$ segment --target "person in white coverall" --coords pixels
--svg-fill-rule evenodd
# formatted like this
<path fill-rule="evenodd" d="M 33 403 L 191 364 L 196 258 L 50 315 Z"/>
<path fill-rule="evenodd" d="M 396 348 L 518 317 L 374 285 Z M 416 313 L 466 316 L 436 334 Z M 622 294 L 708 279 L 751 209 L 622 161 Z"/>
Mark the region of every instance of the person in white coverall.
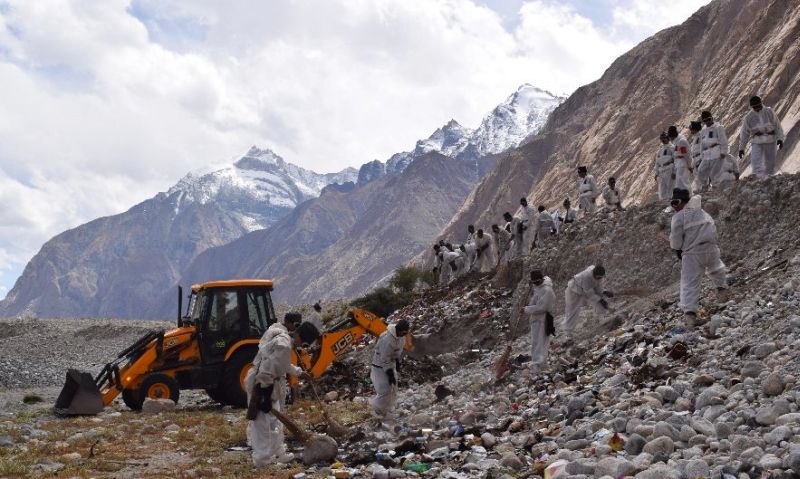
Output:
<path fill-rule="evenodd" d="M 581 308 L 585 305 L 591 305 L 599 318 L 604 318 L 608 311 L 608 305 L 606 297 L 611 297 L 612 293 L 603 289 L 605 270 L 602 265 L 592 265 L 573 277 L 568 283 L 565 293 L 565 315 L 562 328 L 567 338 L 573 333 L 577 325 Z"/>
<path fill-rule="evenodd" d="M 400 360 L 405 344 L 405 337 L 410 331 L 410 324 L 402 318 L 397 323 L 389 325 L 387 329 L 379 337 L 375 346 L 371 362 L 371 371 L 370 376 L 376 394 L 368 401 L 377 419 L 391 418 L 397 398 L 397 392 L 399 377 L 398 369 L 400 364 Z"/>
<path fill-rule="evenodd" d="M 659 137 L 662 144 L 658 149 L 655 155 L 654 176 L 657 183 L 658 195 L 660 201 L 669 201 L 675 178 L 675 168 L 673 156 L 674 146 L 669 142 L 669 138 L 666 132 L 662 132 Z"/>
<path fill-rule="evenodd" d="M 452 282 L 456 277 L 459 266 L 458 261 L 461 257 L 460 251 L 458 252 L 454 249 L 452 244 L 447 243 L 442 255 L 443 260 L 442 271 L 441 284 L 446 285 Z"/>
<path fill-rule="evenodd" d="M 504 218 L 506 221 L 505 230 L 511 232 L 513 238 L 507 259 L 521 258 L 525 256 L 526 251 L 525 246 L 527 234 L 527 219 L 517 215 L 512 216 L 509 212 L 504 213 Z"/>
<path fill-rule="evenodd" d="M 535 226 L 538 215 L 536 210 L 528 204 L 527 200 L 524 196 L 520 201 L 521 210 L 519 214 L 525 221 L 528 231 L 526 231 L 524 249 L 528 253 L 533 246 L 533 245 L 536 240 L 535 235 Z"/>
<path fill-rule="evenodd" d="M 555 304 L 555 294 L 553 290 L 551 278 L 544 276 L 540 270 L 533 270 L 530 274 L 530 278 L 533 285 L 533 290 L 523 313 L 529 314 L 530 322 L 531 357 L 530 371 L 532 375 L 538 374 L 547 360 L 550 338 L 554 332 L 553 315 Z"/>
<path fill-rule="evenodd" d="M 467 253 L 466 246 L 462 244 L 457 247 L 454 251 L 458 256 L 454 261 L 456 268 L 453 275 L 453 279 L 459 278 L 468 272 L 468 268 Z"/>
<path fill-rule="evenodd" d="M 260 407 L 254 420 L 248 421 L 246 432 L 247 440 L 252 449 L 252 457 L 255 467 L 263 467 L 273 463 L 285 463 L 293 460 L 293 455 L 285 451 L 283 424 L 273 415 L 268 412 L 273 409 L 284 411 L 283 401 L 286 395 L 286 374 L 311 378 L 299 368 L 291 363 L 291 352 L 293 347 L 301 344 L 314 342 L 320 336 L 317 330 L 311 323 L 301 323 L 291 335 L 285 326 L 279 323 L 274 323 L 269 327 L 260 340 L 257 352 L 253 360 L 253 365 L 245 377 L 245 387 L 248 397 L 248 403 L 252 399 L 254 388 L 259 387 L 263 396 L 270 399 L 261 402 L 264 406 Z"/>
<path fill-rule="evenodd" d="M 476 231 L 474 225 L 468 225 L 468 234 L 464 244 L 466 255 L 466 270 L 471 271 L 475 265 L 477 258 L 476 248 L 475 241 Z"/>
<path fill-rule="evenodd" d="M 544 205 L 540 205 L 537 209 L 538 211 L 535 222 L 535 229 L 533 234 L 534 240 L 533 246 L 537 248 L 541 248 L 545 246 L 549 238 L 553 233 L 555 226 L 551 214 L 545 210 Z"/>
<path fill-rule="evenodd" d="M 724 298 L 728 287 L 726 277 L 726 265 L 721 261 L 717 238 L 716 227 L 713 218 L 701 208 L 701 195 L 690 196 L 687 190 L 675 189 L 671 204 L 676 211 L 671 220 L 670 245 L 681 260 L 680 307 L 684 311 L 686 324 L 690 328 L 695 326 L 701 291 L 702 279 L 706 272 L 717 288 L 720 297 Z"/>
<path fill-rule="evenodd" d="M 703 111 L 701 115 L 702 120 L 705 126 L 700 133 L 700 141 L 702 148 L 702 162 L 696 173 L 698 175 L 700 184 L 705 186 L 710 182 L 714 187 L 714 182 L 718 178 L 722 163 L 728 153 L 728 141 L 724 126 L 714 121 L 713 115 L 708 111 Z"/>
<path fill-rule="evenodd" d="M 497 224 L 492 225 L 492 230 L 494 238 L 494 246 L 496 257 L 496 262 L 493 266 L 498 266 L 501 264 L 508 262 L 511 254 L 511 247 L 513 236 L 509 231 L 504 228 L 500 228 Z"/>
<path fill-rule="evenodd" d="M 684 135 L 678 133 L 677 126 L 669 126 L 667 132 L 669 139 L 673 146 L 673 156 L 675 177 L 674 184 L 674 188 L 681 188 L 691 191 L 693 179 L 693 168 L 691 165 L 691 145 Z"/>
<path fill-rule="evenodd" d="M 710 173 L 701 173 L 702 157 L 702 146 L 700 133 L 702 129 L 702 124 L 698 121 L 691 121 L 689 127 L 690 134 L 688 138 L 690 145 L 690 163 L 694 177 L 693 190 L 700 191 L 708 186 L 710 179 Z M 701 183 L 705 180 L 705 184 Z"/>
<path fill-rule="evenodd" d="M 491 271 L 494 265 L 493 261 L 495 257 L 494 253 L 492 249 L 493 239 L 491 235 L 484 233 L 483 229 L 478 229 L 475 239 L 476 257 L 476 263 L 475 267 L 478 271 L 483 273 Z"/>
<path fill-rule="evenodd" d="M 434 281 L 439 285 L 439 279 L 441 275 L 442 259 L 442 247 L 438 244 L 433 245 L 434 253 L 434 262 L 432 272 Z"/>
<path fill-rule="evenodd" d="M 759 178 L 763 178 L 775 173 L 777 150 L 782 148 L 785 137 L 781 123 L 772 108 L 763 106 L 761 98 L 757 95 L 750 98 L 751 111 L 746 114 L 742 122 L 740 131 L 739 158 L 743 158 L 748 141 L 752 143 L 751 158 L 751 166 L 754 174 Z"/>
<path fill-rule="evenodd" d="M 583 210 L 584 214 L 593 214 L 596 208 L 595 203 L 600 193 L 594 176 L 589 174 L 586 166 L 578 166 L 578 173 L 580 180 L 578 187 L 579 209 Z"/>
<path fill-rule="evenodd" d="M 608 180 L 608 184 L 603 193 L 603 197 L 606 204 L 610 209 L 625 210 L 622 206 L 622 194 L 620 190 L 616 187 L 616 181 L 614 177 L 610 177 Z"/>

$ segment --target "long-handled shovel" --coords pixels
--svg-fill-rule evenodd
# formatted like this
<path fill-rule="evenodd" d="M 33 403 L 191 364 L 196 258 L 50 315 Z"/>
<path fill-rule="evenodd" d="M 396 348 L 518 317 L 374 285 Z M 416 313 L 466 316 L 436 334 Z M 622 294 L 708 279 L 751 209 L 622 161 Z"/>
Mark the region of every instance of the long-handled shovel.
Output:
<path fill-rule="evenodd" d="M 327 431 L 335 437 L 340 438 L 350 437 L 352 433 L 347 427 L 343 426 L 330 416 L 327 411 L 317 392 L 312 379 L 309 383 L 313 394 L 321 410 L 328 427 Z"/>
<path fill-rule="evenodd" d="M 513 327 L 509 330 L 507 347 L 495 363 L 493 369 L 497 380 L 501 379 L 510 368 L 508 361 L 513 348 L 511 345 L 515 336 L 519 322 L 523 315 L 522 311 L 533 288 L 533 283 L 529 280 L 529 284 L 525 294 L 519 298 L 518 306 L 514 312 L 515 317 Z"/>

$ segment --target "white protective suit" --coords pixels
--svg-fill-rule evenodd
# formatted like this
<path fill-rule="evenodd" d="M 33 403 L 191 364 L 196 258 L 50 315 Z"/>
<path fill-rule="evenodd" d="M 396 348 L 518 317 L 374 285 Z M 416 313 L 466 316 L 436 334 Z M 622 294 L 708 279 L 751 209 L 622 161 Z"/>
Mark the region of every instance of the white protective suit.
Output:
<path fill-rule="evenodd" d="M 454 252 L 459 256 L 452 262 L 456 265 L 456 269 L 451 276 L 451 281 L 466 274 L 468 271 L 467 253 L 457 248 Z"/>
<path fill-rule="evenodd" d="M 405 343 L 405 336 L 397 337 L 396 324 L 391 324 L 379 337 L 375 346 L 371 362 L 371 370 L 370 377 L 374 387 L 376 395 L 369 400 L 369 404 L 373 409 L 374 415 L 381 419 L 392 415 L 397 398 L 397 385 L 390 385 L 387 371 L 392 370 L 397 381 L 399 381 L 399 374 L 396 369 L 396 363 L 401 357 Z"/>
<path fill-rule="evenodd" d="M 577 221 L 577 214 L 574 208 L 569 208 L 565 211 L 563 219 L 565 224 L 573 223 Z"/>
<path fill-rule="evenodd" d="M 694 195 L 682 210 L 674 214 L 671 222 L 670 243 L 672 249 L 682 251 L 680 294 L 680 306 L 684 312 L 697 312 L 700 297 L 703 274 L 707 272 L 717 288 L 727 288 L 726 275 L 726 267 L 720 258 L 720 252 L 717 242 L 716 226 L 712 217 L 701 208 L 701 195 Z"/>
<path fill-rule="evenodd" d="M 466 265 L 467 271 L 471 271 L 475 265 L 477 259 L 476 252 L 475 238 L 477 235 L 477 233 L 468 233 L 466 240 L 464 244 L 466 251 Z"/>
<path fill-rule="evenodd" d="M 538 211 L 529 205 L 521 207 L 520 216 L 525 219 L 525 224 L 528 228 L 525 232 L 525 251 L 530 251 L 533 243 L 535 240 L 535 227 Z"/>
<path fill-rule="evenodd" d="M 442 262 L 440 278 L 440 285 L 448 285 L 455 277 L 458 266 L 455 262 L 461 256 L 454 251 L 450 251 L 444 247 L 442 255 Z"/>
<path fill-rule="evenodd" d="M 475 236 L 476 258 L 476 263 L 475 268 L 480 272 L 487 272 L 491 271 L 495 264 L 494 261 L 496 257 L 496 254 L 493 250 L 493 237 L 489 234 L 484 232 L 483 237 Z"/>
<path fill-rule="evenodd" d="M 545 276 L 542 284 L 538 286 L 534 286 L 532 293 L 524 312 L 529 315 L 530 323 L 531 357 L 531 372 L 534 374 L 538 373 L 547 360 L 550 338 L 546 333 L 545 324 L 546 326 L 545 313 L 554 314 L 555 300 L 555 295 L 551 278 Z"/>
<path fill-rule="evenodd" d="M 699 191 L 707 187 L 710 179 L 710 173 L 705 173 L 701 174 L 702 160 L 702 148 L 700 131 L 690 139 L 690 152 L 691 164 L 694 171 L 694 186 L 692 190 Z M 705 180 L 705 184 L 701 184 L 701 175 Z"/>
<path fill-rule="evenodd" d="M 606 308 L 602 306 L 600 302 L 603 298 L 603 278 L 596 280 L 593 275 L 594 264 L 574 276 L 568 283 L 565 293 L 565 316 L 562 327 L 566 335 L 571 335 L 577 325 L 581 308 L 585 305 L 592 305 L 595 313 L 601 318 L 605 316 L 607 312 Z"/>
<path fill-rule="evenodd" d="M 728 153 L 728 141 L 724 127 L 718 123 L 714 123 L 712 126 L 703 128 L 700 133 L 700 142 L 702 146 L 702 161 L 696 172 L 699 184 L 706 185 L 716 179 L 721 168 L 722 161 Z"/>
<path fill-rule="evenodd" d="M 531 225 L 528 221 L 527 217 L 520 215 L 514 215 L 510 223 L 511 231 L 514 236 L 513 243 L 513 258 L 521 258 L 525 256 L 529 250 L 526 249 L 526 245 L 530 242 L 526 239 L 530 236 L 531 231 L 528 229 Z"/>
<path fill-rule="evenodd" d="M 579 208 L 583 210 L 585 214 L 592 214 L 595 210 L 595 200 L 600 194 L 594 175 L 587 174 L 584 178 L 580 179 L 578 188 L 579 204 Z"/>
<path fill-rule="evenodd" d="M 612 189 L 607 185 L 603 192 L 603 197 L 606 204 L 609 208 L 618 209 L 622 209 L 622 196 L 621 192 L 618 188 Z"/>
<path fill-rule="evenodd" d="M 300 375 L 302 370 L 291 363 L 292 338 L 285 327 L 279 323 L 274 323 L 266 331 L 259 342 L 258 351 L 253 361 L 253 366 L 245 377 L 245 386 L 249 403 L 255 383 L 261 384 L 263 388 L 274 385 L 272 396 L 272 408 L 281 411 L 285 410 L 283 402 L 286 394 L 286 374 Z M 255 420 L 249 421 L 246 430 L 247 440 L 252 449 L 253 464 L 257 467 L 263 467 L 275 462 L 284 462 L 287 455 L 285 450 L 283 424 L 272 414 L 259 411 Z"/>
<path fill-rule="evenodd" d="M 656 152 L 655 157 L 654 175 L 657 182 L 659 200 L 664 201 L 669 200 L 672 194 L 675 176 L 675 169 L 673 156 L 674 148 L 671 144 L 662 144 Z"/>
<path fill-rule="evenodd" d="M 714 179 L 714 184 L 718 184 L 722 188 L 730 187 L 737 179 L 740 174 L 737 159 L 731 154 L 727 154 L 723 160 L 722 159 L 721 167 L 715 180 Z"/>
<path fill-rule="evenodd" d="M 513 238 L 511 233 L 504 228 L 500 228 L 498 232 L 495 232 L 495 249 L 497 262 L 496 266 L 507 262 L 513 257 L 512 243 Z"/>
<path fill-rule="evenodd" d="M 775 173 L 777 149 L 776 141 L 785 141 L 785 137 L 781 123 L 772 109 L 765 106 L 758 112 L 751 109 L 745 116 L 741 124 L 739 150 L 744 151 L 749 140 L 752 144 L 751 159 L 752 172 L 759 178 L 763 178 Z"/>
<path fill-rule="evenodd" d="M 674 188 L 686 189 L 691 192 L 693 180 L 692 170 L 691 145 L 683 134 L 679 134 L 677 138 L 673 141 L 674 146 L 673 153 L 675 172 Z"/>
<path fill-rule="evenodd" d="M 442 252 L 441 247 L 438 253 L 437 251 L 434 256 L 434 267 L 436 274 L 434 280 L 438 283 L 436 284 L 441 284 L 440 280 L 442 276 L 441 270 L 443 265 Z"/>
<path fill-rule="evenodd" d="M 535 229 L 533 234 L 536 247 L 541 248 L 545 246 L 549 238 L 552 234 L 552 231 L 555 227 L 551 214 L 545 210 L 541 212 L 537 212 L 537 215 L 535 223 Z"/>

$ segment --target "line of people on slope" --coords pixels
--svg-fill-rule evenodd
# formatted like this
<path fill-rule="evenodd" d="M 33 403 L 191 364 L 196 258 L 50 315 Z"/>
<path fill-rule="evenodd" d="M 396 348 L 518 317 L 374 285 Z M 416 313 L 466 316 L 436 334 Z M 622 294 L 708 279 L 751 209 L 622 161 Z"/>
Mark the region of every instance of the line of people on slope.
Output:
<path fill-rule="evenodd" d="M 433 276 L 439 285 L 445 285 L 471 271 L 485 273 L 515 258 L 519 258 L 531 253 L 534 249 L 546 247 L 550 237 L 561 233 L 565 226 L 577 221 L 578 215 L 568 198 L 563 201 L 564 213 L 557 209 L 549 213 L 544 205 L 540 205 L 534 210 L 528 203 L 527 198 L 521 198 L 519 210 L 513 215 L 509 212 L 503 213 L 503 224 L 492 224 L 490 233 L 471 225 L 467 227 L 467 236 L 462 244 L 454 244 L 441 240 L 433 246 L 434 252 Z M 579 206 L 585 216 L 596 212 L 596 199 L 601 195 L 594 176 L 589 174 L 586 166 L 579 166 L 578 171 L 579 178 L 578 189 Z M 622 210 L 623 195 L 617 186 L 615 177 L 611 177 L 601 194 L 608 208 Z"/>
<path fill-rule="evenodd" d="M 700 121 L 690 121 L 688 137 L 679 133 L 677 127 L 673 125 L 659 135 L 661 143 L 655 155 L 654 175 L 660 200 L 667 201 L 675 188 L 691 191 L 703 191 L 712 187 L 723 188 L 729 186 L 740 177 L 738 161 L 729 151 L 728 139 L 724 126 L 715 121 L 712 113 L 706 110 L 701 112 Z M 756 177 L 763 178 L 775 173 L 777 151 L 782 148 L 785 137 L 780 121 L 772 109 L 764 106 L 759 96 L 752 96 L 749 102 L 752 109 L 744 116 L 740 129 L 738 156 L 741 160 L 745 155 L 747 144 L 751 143 L 751 167 Z"/>

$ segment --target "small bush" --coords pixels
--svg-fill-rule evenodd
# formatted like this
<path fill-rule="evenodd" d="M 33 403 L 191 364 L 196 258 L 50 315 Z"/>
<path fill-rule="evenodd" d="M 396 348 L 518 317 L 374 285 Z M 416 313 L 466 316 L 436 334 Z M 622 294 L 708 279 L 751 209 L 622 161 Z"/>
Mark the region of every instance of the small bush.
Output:
<path fill-rule="evenodd" d="M 399 292 L 392 288 L 388 287 L 380 287 L 361 297 L 354 300 L 351 304 L 355 307 L 367 310 L 384 318 L 388 316 L 393 312 L 411 303 L 411 294 L 406 292 Z"/>
<path fill-rule="evenodd" d="M 389 282 L 390 285 L 402 292 L 410 292 L 413 290 L 419 279 L 420 271 L 413 267 L 398 267 Z"/>
<path fill-rule="evenodd" d="M 44 401 L 42 397 L 36 394 L 26 394 L 23 398 L 23 403 L 28 404 L 32 404 L 39 403 Z"/>

